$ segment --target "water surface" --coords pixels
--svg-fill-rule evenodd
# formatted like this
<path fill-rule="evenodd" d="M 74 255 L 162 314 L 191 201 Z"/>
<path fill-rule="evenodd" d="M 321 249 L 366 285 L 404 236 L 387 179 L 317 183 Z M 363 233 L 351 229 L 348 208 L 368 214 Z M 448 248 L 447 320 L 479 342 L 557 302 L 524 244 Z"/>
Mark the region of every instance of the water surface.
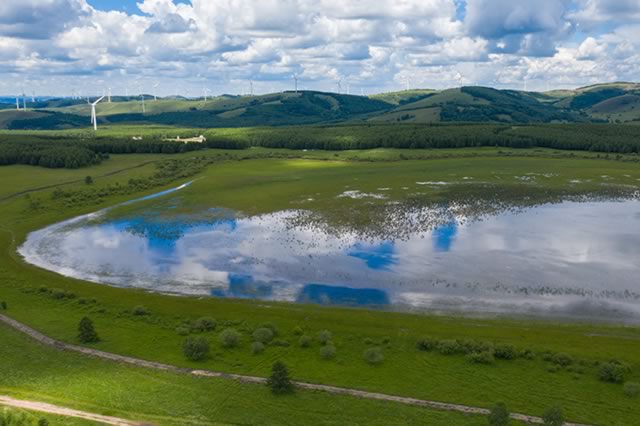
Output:
<path fill-rule="evenodd" d="M 500 314 L 522 314 L 636 322 L 640 320 L 640 201 L 596 201 L 590 202 L 566 202 L 529 208 L 518 212 L 508 212 L 473 221 L 445 217 L 434 229 L 409 231 L 401 238 L 363 237 L 357 230 L 334 232 L 322 227 L 300 225 L 297 219 L 306 212 L 299 210 L 288 210 L 246 218 L 233 210 L 217 208 L 186 216 L 177 215 L 166 217 L 162 211 L 149 210 L 145 214 L 110 220 L 100 213 L 80 217 L 31 233 L 20 251 L 27 261 L 68 276 L 108 284 L 184 294 L 376 307 L 390 309 Z"/>

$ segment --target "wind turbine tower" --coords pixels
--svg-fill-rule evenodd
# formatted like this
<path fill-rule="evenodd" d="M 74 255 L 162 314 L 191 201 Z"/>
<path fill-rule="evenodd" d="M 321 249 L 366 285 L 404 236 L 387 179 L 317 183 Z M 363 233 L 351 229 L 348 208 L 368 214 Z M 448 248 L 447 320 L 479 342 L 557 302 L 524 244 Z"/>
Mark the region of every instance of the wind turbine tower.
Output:
<path fill-rule="evenodd" d="M 340 94 L 342 90 L 341 84 L 342 86 L 342 80 L 340 79 L 338 79 L 337 82 L 338 93 Z"/>
<path fill-rule="evenodd" d="M 31 97 L 32 103 L 35 103 L 35 91 L 32 91 L 32 95 Z"/>
<path fill-rule="evenodd" d="M 298 93 L 298 78 L 297 74 L 294 74 L 293 77 L 294 83 L 295 93 Z"/>
<path fill-rule="evenodd" d="M 157 87 L 159 86 L 159 82 L 156 82 L 153 87 L 154 91 L 154 101 L 157 101 Z"/>
<path fill-rule="evenodd" d="M 94 127 L 94 131 L 97 131 L 97 120 L 96 109 L 96 105 L 105 98 L 105 96 L 101 96 L 103 97 L 98 98 L 95 102 L 91 103 L 91 123 Z"/>
<path fill-rule="evenodd" d="M 142 113 L 144 114 L 146 113 L 145 104 L 145 100 L 144 95 L 145 94 L 141 93 L 142 110 Z"/>
<path fill-rule="evenodd" d="M 20 110 L 20 103 L 18 95 L 16 98 L 16 108 L 19 112 Z"/>
<path fill-rule="evenodd" d="M 108 88 L 108 103 L 112 103 L 111 102 L 112 89 L 110 88 Z"/>
<path fill-rule="evenodd" d="M 250 87 L 250 96 L 253 96 L 253 84 L 252 80 L 249 81 Z"/>

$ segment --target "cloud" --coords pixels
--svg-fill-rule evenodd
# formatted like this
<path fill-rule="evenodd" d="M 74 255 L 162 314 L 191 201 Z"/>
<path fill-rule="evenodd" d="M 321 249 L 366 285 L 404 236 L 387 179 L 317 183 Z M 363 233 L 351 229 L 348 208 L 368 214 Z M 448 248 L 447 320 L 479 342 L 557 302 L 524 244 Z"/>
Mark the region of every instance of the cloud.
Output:
<path fill-rule="evenodd" d="M 206 83 L 212 92 L 232 92 L 243 81 L 253 80 L 255 90 L 278 90 L 291 88 L 291 74 L 300 74 L 300 87 L 334 91 L 337 78 L 351 85 L 352 91 L 376 91 L 398 89 L 407 84 L 439 88 L 472 83 L 518 88 L 527 77 L 531 89 L 589 84 L 594 80 L 640 79 L 640 0 L 301 0 L 140 0 L 137 13 L 95 10 L 84 0 L 1 0 L 0 11 L 0 90 L 11 90 L 11 82 L 23 78 L 61 95 L 74 86 L 92 87 L 96 80 L 107 82 L 117 91 L 133 81 L 142 86 L 162 81 L 159 92 L 200 91 Z"/>
<path fill-rule="evenodd" d="M 82 17 L 88 15 L 89 9 L 84 0 L 3 0 L 0 4 L 0 36 L 30 39 L 46 39 L 62 31 L 75 23 Z"/>

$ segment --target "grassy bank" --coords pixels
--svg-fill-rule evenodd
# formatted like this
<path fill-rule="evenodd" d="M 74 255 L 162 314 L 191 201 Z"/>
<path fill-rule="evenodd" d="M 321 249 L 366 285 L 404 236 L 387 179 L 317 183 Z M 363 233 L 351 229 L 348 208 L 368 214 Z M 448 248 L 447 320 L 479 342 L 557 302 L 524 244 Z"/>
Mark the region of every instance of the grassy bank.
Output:
<path fill-rule="evenodd" d="M 266 376 L 272 361 L 282 359 L 291 367 L 297 379 L 396 394 L 487 407 L 503 400 L 512 410 L 539 415 L 550 405 L 562 405 L 570 420 L 599 424 L 631 424 L 640 414 L 638 402 L 625 396 L 621 385 L 599 381 L 597 364 L 614 358 L 632 365 L 627 380 L 640 381 L 640 332 L 639 328 L 593 324 L 560 324 L 538 320 L 476 319 L 248 301 L 164 296 L 131 289 L 120 289 L 69 279 L 25 264 L 15 253 L 15 246 L 31 231 L 50 223 L 132 198 L 132 194 L 107 196 L 98 203 L 65 204 L 51 198 L 52 188 L 30 194 L 42 202 L 35 210 L 22 195 L 0 203 L 0 218 L 4 232 L 0 233 L 0 298 L 9 304 L 6 313 L 58 339 L 75 343 L 77 322 L 84 315 L 92 316 L 102 340 L 96 348 L 173 364 Z M 201 178 L 179 196 L 194 209 L 211 203 L 252 214 L 299 206 L 300 201 L 314 195 L 310 208 L 329 213 L 343 209 L 346 201 L 335 201 L 346 185 L 361 191 L 376 191 L 380 186 L 391 187 L 389 198 L 403 199 L 403 185 L 418 191 L 417 181 L 444 181 L 452 184 L 422 189 L 421 197 L 437 199 L 453 196 L 451 185 L 472 193 L 475 185 L 463 183 L 470 180 L 510 192 L 542 191 L 549 194 L 584 193 L 636 186 L 640 177 L 636 163 L 598 159 L 595 154 L 585 153 L 586 159 L 550 151 L 476 149 L 440 151 L 433 155 L 450 157 L 423 159 L 430 151 L 364 151 L 360 153 L 296 152 L 307 159 L 283 158 L 216 161 L 192 177 Z M 509 345 L 536 353 L 531 359 L 497 360 L 488 366 L 471 363 L 462 355 L 444 355 L 437 351 L 423 352 L 416 350 L 416 342 L 425 335 L 438 339 L 468 339 Z M 202 335 L 212 343 L 212 355 L 200 364 L 186 360 L 180 349 L 184 338 L 175 331 L 182 324 L 205 316 L 216 318 L 219 327 Z M 250 352 L 251 332 L 262 324 L 271 323 L 279 330 L 279 338 L 290 346 L 268 346 L 265 352 L 256 356 Z M 93 188 L 127 184 L 131 172 L 140 177 L 152 172 L 152 164 L 95 180 Z M 337 354 L 333 360 L 322 360 L 317 335 L 324 328 L 332 332 Z M 61 178 L 58 170 L 32 169 L 52 182 L 63 182 L 73 177 L 98 176 L 94 168 L 73 171 Z M 206 150 L 205 156 L 288 156 L 288 152 L 253 149 L 244 154 Z M 236 328 L 242 335 L 240 346 L 230 349 L 221 347 L 218 336 L 226 328 Z M 13 179 L 14 166 L 0 169 L 0 177 L 11 180 L 13 194 L 41 183 Z M 371 366 L 362 359 L 365 349 L 380 346 L 385 358 L 381 365 Z M 315 397 L 296 405 L 299 415 L 324 405 Z M 572 361 L 561 368 L 545 352 L 566 353 Z M 310 348 L 298 347 L 299 328 L 314 339 Z M 69 191 L 85 191 L 88 185 L 70 182 L 63 187 Z M 61 297 L 40 288 L 65 290 L 75 297 Z M 149 314 L 134 316 L 133 309 L 141 304 Z M 88 393 L 86 402 L 101 400 L 104 396 Z M 11 366 L 16 356 L 1 352 Z M 142 163 L 157 157 L 151 155 L 138 158 Z M 123 375 L 120 382 L 128 383 L 134 376 Z M 160 189 L 151 188 L 134 194 L 140 195 Z M 98 167 L 110 167 L 117 157 Z M 195 154 L 182 154 L 175 158 L 187 158 Z M 33 363 L 24 371 L 36 371 Z M 58 390 L 69 387 L 57 382 Z M 239 386 L 237 392 L 250 392 Z M 535 176 L 534 181 L 520 178 Z M 191 384 L 182 387 L 191 392 Z"/>

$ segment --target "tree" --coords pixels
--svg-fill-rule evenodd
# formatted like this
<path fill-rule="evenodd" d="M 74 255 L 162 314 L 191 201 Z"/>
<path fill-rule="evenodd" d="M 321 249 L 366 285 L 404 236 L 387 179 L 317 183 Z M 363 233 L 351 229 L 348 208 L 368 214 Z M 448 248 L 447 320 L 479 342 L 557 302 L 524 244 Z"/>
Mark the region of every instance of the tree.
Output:
<path fill-rule="evenodd" d="M 219 336 L 220 342 L 223 347 L 230 348 L 235 347 L 239 345 L 241 336 L 239 332 L 232 328 L 228 328 L 223 331 Z"/>
<path fill-rule="evenodd" d="M 336 349 L 334 345 L 330 342 L 327 342 L 320 350 L 320 354 L 323 359 L 328 360 L 334 358 L 336 354 Z"/>
<path fill-rule="evenodd" d="M 374 347 L 366 349 L 363 355 L 364 359 L 370 364 L 375 365 L 380 364 L 383 360 L 384 362 L 384 356 L 381 349 L 377 347 Z"/>
<path fill-rule="evenodd" d="M 488 421 L 491 426 L 505 426 L 509 425 L 510 421 L 510 414 L 505 404 L 503 403 L 499 403 L 491 408 L 489 416 Z"/>
<path fill-rule="evenodd" d="M 543 424 L 546 426 L 562 426 L 564 422 L 564 418 L 561 407 L 550 407 L 552 408 L 547 409 L 543 415 Z"/>
<path fill-rule="evenodd" d="M 254 341 L 259 342 L 265 344 L 269 342 L 273 339 L 274 335 L 274 334 L 271 329 L 267 328 L 259 328 L 254 331 L 252 336 L 253 336 Z"/>
<path fill-rule="evenodd" d="M 80 321 L 78 328 L 78 336 L 79 340 L 83 343 L 94 343 L 100 340 L 98 335 L 94 328 L 93 322 L 87 317 L 83 317 Z"/>
<path fill-rule="evenodd" d="M 285 394 L 293 392 L 294 386 L 289 376 L 288 370 L 285 364 L 280 361 L 276 361 L 272 367 L 272 373 L 267 380 L 267 385 L 271 388 L 272 393 L 277 394 Z"/>
<path fill-rule="evenodd" d="M 323 330 L 318 333 L 318 341 L 323 345 L 328 343 L 332 338 L 332 333 L 328 330 Z"/>
<path fill-rule="evenodd" d="M 206 358 L 209 352 L 209 342 L 203 337 L 191 337 L 191 336 L 184 340 L 183 347 L 183 352 L 186 357 L 190 360 L 195 361 L 200 361 Z"/>
<path fill-rule="evenodd" d="M 90 176 L 86 176 L 84 180 L 85 184 L 90 185 L 94 183 L 92 182 L 94 182 L 92 177 Z"/>

